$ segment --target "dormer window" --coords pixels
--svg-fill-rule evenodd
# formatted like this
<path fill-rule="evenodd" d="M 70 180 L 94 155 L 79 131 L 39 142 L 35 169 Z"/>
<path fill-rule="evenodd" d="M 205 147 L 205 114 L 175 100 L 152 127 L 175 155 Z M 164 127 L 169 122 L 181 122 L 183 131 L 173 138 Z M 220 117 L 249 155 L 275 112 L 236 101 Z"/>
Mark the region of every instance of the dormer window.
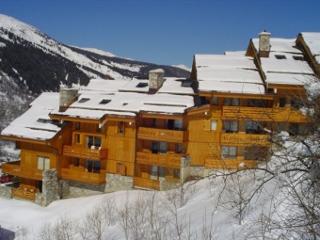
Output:
<path fill-rule="evenodd" d="M 139 82 L 136 86 L 138 88 L 143 88 L 148 86 L 148 83 L 143 82 Z"/>
<path fill-rule="evenodd" d="M 90 100 L 89 98 L 82 98 L 77 102 L 82 103 L 84 103 Z"/>
<path fill-rule="evenodd" d="M 112 101 L 109 99 L 104 99 L 102 100 L 101 100 L 99 104 L 103 104 L 104 105 L 109 103 L 110 102 Z"/>
<path fill-rule="evenodd" d="M 276 59 L 282 60 L 287 58 L 286 57 L 285 55 L 284 55 L 275 55 Z"/>
<path fill-rule="evenodd" d="M 304 61 L 305 60 L 303 56 L 293 56 L 293 59 L 299 61 Z"/>

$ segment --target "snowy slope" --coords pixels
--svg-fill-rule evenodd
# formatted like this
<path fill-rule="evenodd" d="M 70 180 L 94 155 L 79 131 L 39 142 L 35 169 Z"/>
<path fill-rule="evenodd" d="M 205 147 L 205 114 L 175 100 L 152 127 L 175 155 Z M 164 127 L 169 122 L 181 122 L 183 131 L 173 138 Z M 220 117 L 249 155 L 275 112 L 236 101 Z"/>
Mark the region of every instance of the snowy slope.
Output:
<path fill-rule="evenodd" d="M 169 220 L 168 231 L 163 239 L 175 239 L 174 216 L 169 209 L 173 209 L 173 201 L 167 199 L 172 199 L 172 191 L 168 192 L 158 192 L 138 190 L 126 191 L 87 197 L 57 201 L 45 208 L 40 207 L 32 203 L 18 200 L 10 200 L 0 199 L 0 225 L 11 230 L 18 231 L 18 235 L 24 234 L 25 239 L 37 239 L 44 226 L 49 224 L 53 224 L 63 218 L 74 222 L 74 224 L 80 226 L 79 219 L 86 219 L 87 214 L 94 211 L 97 206 L 101 206 L 108 201 L 112 202 L 114 209 L 124 209 L 128 203 L 133 209 L 136 201 L 144 202 L 144 208 L 149 208 L 147 203 L 155 194 L 155 208 L 158 209 L 158 218 L 165 218 Z M 248 232 L 253 220 L 263 211 L 263 207 L 270 205 L 270 192 L 265 192 L 260 200 L 253 206 L 252 211 L 241 226 L 235 216 L 233 209 L 229 211 L 225 208 L 217 208 L 218 193 L 223 185 L 216 182 L 211 182 L 207 179 L 198 182 L 187 189 L 185 196 L 185 204 L 178 206 L 177 210 L 179 222 L 183 226 L 183 231 L 185 238 L 188 234 L 188 226 L 190 221 L 190 232 L 193 239 L 204 239 L 203 234 L 203 226 L 207 225 L 206 232 L 212 231 L 215 239 L 246 239 Z M 121 218 L 115 213 L 115 222 L 106 227 L 104 234 L 106 239 L 125 239 L 124 233 L 120 222 Z M 144 225 L 144 231 L 148 232 L 149 226 Z M 248 176 L 246 184 L 249 184 L 250 178 Z M 152 239 L 150 236 L 142 239 Z M 73 236 L 77 236 L 77 230 Z"/>

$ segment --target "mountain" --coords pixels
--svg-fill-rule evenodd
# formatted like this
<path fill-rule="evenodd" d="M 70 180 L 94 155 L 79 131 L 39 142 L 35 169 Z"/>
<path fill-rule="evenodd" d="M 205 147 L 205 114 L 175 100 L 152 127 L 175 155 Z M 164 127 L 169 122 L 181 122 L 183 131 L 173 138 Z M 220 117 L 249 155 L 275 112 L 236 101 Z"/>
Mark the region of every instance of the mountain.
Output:
<path fill-rule="evenodd" d="M 60 84 L 70 85 L 73 83 L 87 84 L 91 78 L 116 79 L 128 80 L 133 77 L 140 78 L 147 78 L 149 69 L 160 68 L 164 68 L 166 76 L 189 77 L 189 72 L 178 67 L 160 65 L 118 57 L 111 53 L 92 48 L 81 48 L 64 44 L 52 38 L 31 25 L 22 22 L 14 18 L 0 14 L 0 131 L 14 118 L 27 108 L 28 103 L 41 92 L 46 91 L 57 91 Z M 1 154 L 1 145 L 0 147 L 0 156 Z"/>

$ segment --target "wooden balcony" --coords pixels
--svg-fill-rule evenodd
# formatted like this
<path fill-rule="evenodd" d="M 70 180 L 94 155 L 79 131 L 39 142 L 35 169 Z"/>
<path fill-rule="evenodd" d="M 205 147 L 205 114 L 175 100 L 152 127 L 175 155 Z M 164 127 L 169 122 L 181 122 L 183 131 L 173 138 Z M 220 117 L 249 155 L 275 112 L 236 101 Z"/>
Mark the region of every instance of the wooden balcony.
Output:
<path fill-rule="evenodd" d="M 24 185 L 26 184 L 22 184 L 17 188 L 12 188 L 12 198 L 23 199 L 31 201 L 35 201 L 36 194 L 37 190 L 34 186 Z"/>
<path fill-rule="evenodd" d="M 221 136 L 221 144 L 224 145 L 246 146 L 256 145 L 261 146 L 271 146 L 270 137 L 268 134 L 247 134 L 243 132 L 244 133 L 222 133 Z"/>
<path fill-rule="evenodd" d="M 158 180 L 154 180 L 145 178 L 138 177 L 134 177 L 133 181 L 134 183 L 134 187 L 150 189 L 160 190 L 160 182 Z"/>
<path fill-rule="evenodd" d="M 102 160 L 107 158 L 107 149 L 103 148 L 99 149 L 94 149 L 88 148 L 82 145 L 70 145 L 72 146 L 65 145 L 63 148 L 63 155 L 66 156 L 73 157 L 90 159 L 95 160 Z"/>
<path fill-rule="evenodd" d="M 20 161 L 17 162 L 7 163 L 2 165 L 2 171 L 7 174 L 23 178 L 28 179 L 38 180 L 42 180 L 42 171 L 37 169 L 31 168 L 20 167 Z"/>
<path fill-rule="evenodd" d="M 300 123 L 308 121 L 307 117 L 297 110 L 290 107 L 286 107 L 280 108 L 281 107 L 267 108 L 252 107 L 236 106 L 223 106 L 223 112 L 222 117 L 228 119 L 249 119 L 258 121 L 277 122 L 293 122 Z"/>
<path fill-rule="evenodd" d="M 172 142 L 179 143 L 183 143 L 184 139 L 185 132 L 182 130 L 177 130 L 161 129 L 153 128 L 139 127 L 138 132 L 138 138 L 141 139 L 152 140 L 157 141 Z"/>
<path fill-rule="evenodd" d="M 61 178 L 67 180 L 75 181 L 84 183 L 93 184 L 97 185 L 105 183 L 105 171 L 101 170 L 100 171 L 102 172 L 98 173 L 87 172 L 85 168 L 83 167 L 71 167 L 69 168 L 62 168 L 61 171 Z"/>
<path fill-rule="evenodd" d="M 232 169 L 249 168 L 253 168 L 257 166 L 257 161 L 255 160 L 246 160 L 242 157 L 238 157 L 235 159 L 225 159 L 207 158 L 205 161 L 205 166 L 206 168 L 221 169 Z"/>
<path fill-rule="evenodd" d="M 151 152 L 147 150 L 143 150 L 145 151 L 137 152 L 136 159 L 136 160 L 138 164 L 153 165 L 170 168 L 180 168 L 180 163 L 183 156 L 182 154 L 178 154 L 173 152 L 163 153 L 158 153 L 156 154 Z"/>

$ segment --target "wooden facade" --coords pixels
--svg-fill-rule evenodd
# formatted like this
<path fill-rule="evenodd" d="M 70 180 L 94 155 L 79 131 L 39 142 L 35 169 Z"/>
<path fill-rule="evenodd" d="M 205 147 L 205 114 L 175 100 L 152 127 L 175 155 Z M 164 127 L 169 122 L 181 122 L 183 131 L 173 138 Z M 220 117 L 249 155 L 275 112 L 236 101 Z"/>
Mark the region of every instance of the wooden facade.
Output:
<path fill-rule="evenodd" d="M 21 178 L 21 187 L 14 190 L 13 195 L 20 198 L 34 199 L 34 195 L 37 191 L 41 191 L 38 186 L 42 179 L 42 171 L 48 168 L 56 168 L 60 179 L 88 184 L 100 185 L 108 183 L 106 173 L 132 177 L 134 187 L 160 189 L 160 178 L 174 183 L 180 181 L 180 172 L 182 160 L 186 158 L 190 159 L 190 166 L 210 168 L 231 169 L 246 167 L 253 168 L 261 161 L 268 159 L 268 151 L 271 145 L 272 131 L 287 129 L 292 125 L 302 126 L 308 122 L 308 118 L 303 114 L 291 103 L 294 98 L 305 98 L 305 92 L 303 88 L 289 85 L 267 85 L 266 94 L 234 94 L 230 93 L 197 91 L 194 97 L 198 104 L 181 114 L 167 114 L 140 112 L 134 117 L 126 117 L 106 114 L 101 120 L 96 120 L 66 116 L 50 115 L 51 119 L 64 123 L 62 130 L 49 142 L 36 142 L 25 139 L 6 139 L 16 141 L 17 145 L 21 150 L 19 162 L 4 164 L 2 168 L 3 172 Z M 246 54 L 253 57 L 262 79 L 265 78 L 258 55 L 251 41 Z M 197 71 L 194 63 L 192 68 L 191 79 L 197 81 Z"/>

